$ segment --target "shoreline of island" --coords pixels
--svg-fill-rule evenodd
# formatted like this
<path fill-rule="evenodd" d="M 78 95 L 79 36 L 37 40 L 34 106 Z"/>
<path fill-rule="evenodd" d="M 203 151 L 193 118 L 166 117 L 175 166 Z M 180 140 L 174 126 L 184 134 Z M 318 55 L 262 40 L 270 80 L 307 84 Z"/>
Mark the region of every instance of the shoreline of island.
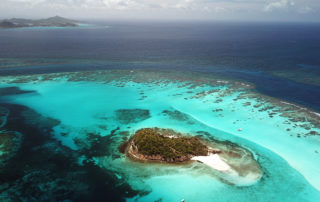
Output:
<path fill-rule="evenodd" d="M 74 27 L 78 27 L 85 23 L 80 21 L 74 20 L 69 19 L 58 16 L 48 18 L 44 19 L 35 19 L 37 20 L 30 19 L 16 18 L 0 20 L 0 28 L 8 28 L 6 29 L 15 28 L 35 28 L 40 27 L 38 28 L 45 27 L 57 27 L 61 28 Z"/>
<path fill-rule="evenodd" d="M 119 151 L 125 154 L 131 160 L 144 163 L 163 163 L 171 165 L 177 165 L 195 163 L 200 163 L 212 169 L 212 173 L 214 174 L 224 182 L 238 186 L 249 186 L 259 181 L 262 176 L 262 171 L 258 163 L 254 158 L 251 152 L 236 145 L 229 146 L 227 142 L 213 142 L 217 147 L 213 147 L 208 142 L 197 137 L 194 137 L 179 133 L 171 129 L 149 128 L 143 128 L 135 132 L 135 133 L 131 138 L 119 147 Z"/>

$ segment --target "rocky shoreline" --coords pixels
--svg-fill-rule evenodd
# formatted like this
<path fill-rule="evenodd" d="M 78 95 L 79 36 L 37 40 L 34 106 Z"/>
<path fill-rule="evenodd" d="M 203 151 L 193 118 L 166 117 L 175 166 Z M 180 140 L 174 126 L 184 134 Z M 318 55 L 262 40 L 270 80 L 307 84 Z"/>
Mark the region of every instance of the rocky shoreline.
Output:
<path fill-rule="evenodd" d="M 187 163 L 199 163 L 212 168 L 213 173 L 214 173 L 225 182 L 229 184 L 233 184 L 239 186 L 248 186 L 258 181 L 262 176 L 262 171 L 258 163 L 251 152 L 235 144 L 228 142 L 215 141 L 211 142 L 201 139 L 198 137 L 190 137 L 182 134 L 170 129 L 148 128 L 144 128 L 139 130 L 126 142 L 119 147 L 120 152 L 124 153 L 131 159 L 135 161 L 176 164 Z"/>

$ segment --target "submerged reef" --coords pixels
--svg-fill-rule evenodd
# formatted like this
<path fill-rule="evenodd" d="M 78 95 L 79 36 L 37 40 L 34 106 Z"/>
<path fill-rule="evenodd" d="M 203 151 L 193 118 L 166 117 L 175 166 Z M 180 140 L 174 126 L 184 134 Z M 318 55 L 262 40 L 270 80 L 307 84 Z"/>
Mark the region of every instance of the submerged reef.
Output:
<path fill-rule="evenodd" d="M 22 139 L 22 134 L 18 132 L 12 131 L 0 131 L 0 170 L 6 163 L 6 162 L 16 154 L 20 147 Z"/>
<path fill-rule="evenodd" d="M 125 198 L 135 197 L 140 191 L 133 190 L 123 179 L 119 179 L 113 172 L 98 166 L 90 159 L 86 159 L 80 165 L 78 162 L 80 155 L 87 154 L 75 151 L 63 145 L 51 135 L 52 128 L 57 125 L 59 121 L 42 116 L 31 109 L 20 105 L 6 104 L 1 105 L 11 111 L 4 129 L 0 133 L 0 201 L 100 201 L 103 199 L 107 199 L 111 201 L 125 201 Z M 14 129 L 20 132 L 11 131 Z"/>
<path fill-rule="evenodd" d="M 4 126 L 6 124 L 7 118 L 9 114 L 9 110 L 8 109 L 4 107 L 0 107 L 0 128 Z"/>
<path fill-rule="evenodd" d="M 3 87 L 5 88 L 0 88 L 0 95 L 2 96 L 15 95 L 29 93 L 34 93 L 34 91 L 28 91 L 19 89 L 21 88 L 15 87 Z"/>
<path fill-rule="evenodd" d="M 319 201 L 309 199 L 318 194 L 311 185 L 319 186 L 319 152 L 318 145 L 320 130 L 319 114 L 303 107 L 257 93 L 251 84 L 206 75 L 175 71 L 127 70 L 117 70 L 61 73 L 2 77 L 0 82 L 7 92 L 0 98 L 1 102 L 16 104 L 10 107 L 4 106 L 10 110 L 8 122 L 3 130 L 10 131 L 19 131 L 23 136 L 22 144 L 15 157 L 9 158 L 10 162 L 1 176 L 4 180 L 0 187 L 1 196 L 7 195 L 12 199 L 21 199 L 28 200 L 32 196 L 37 199 L 45 199 L 51 197 L 57 200 L 86 200 L 111 197 L 115 201 L 122 201 L 131 197 L 135 200 L 154 201 L 162 198 L 163 201 L 177 201 L 183 197 L 187 201 L 226 201 L 241 196 L 248 200 L 260 200 L 271 201 L 280 196 L 295 201 Z M 125 152 L 129 145 L 130 137 L 142 128 L 156 128 L 168 144 L 162 151 L 178 146 L 168 142 L 175 139 L 196 137 L 210 152 L 210 148 L 216 150 L 210 154 L 188 153 L 188 147 L 179 148 L 162 160 L 134 160 L 120 151 Z M 151 144 L 151 150 L 146 149 L 144 155 L 157 156 L 147 151 L 154 151 Z M 187 158 L 182 160 L 181 154 L 185 154 Z M 299 145 L 300 150 L 291 150 Z"/>
<path fill-rule="evenodd" d="M 120 109 L 115 112 L 116 113 L 116 117 L 119 122 L 123 124 L 127 124 L 140 122 L 149 118 L 150 118 L 150 114 L 149 110 L 141 109 Z"/>
<path fill-rule="evenodd" d="M 174 120 L 180 121 L 184 121 L 188 123 L 189 124 L 194 124 L 194 121 L 190 119 L 191 118 L 187 115 L 177 110 L 163 110 L 162 113 L 167 116 Z"/>

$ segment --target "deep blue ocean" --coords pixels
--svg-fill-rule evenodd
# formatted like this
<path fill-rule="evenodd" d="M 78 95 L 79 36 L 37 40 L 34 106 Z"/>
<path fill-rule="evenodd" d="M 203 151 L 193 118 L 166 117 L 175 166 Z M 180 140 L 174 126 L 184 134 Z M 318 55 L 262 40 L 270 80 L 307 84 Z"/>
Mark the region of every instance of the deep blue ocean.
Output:
<path fill-rule="evenodd" d="M 101 28 L 83 29 L 28 29 L 0 30 L 0 58 L 16 58 L 29 60 L 34 59 L 32 65 L 19 65 L 15 68 L 7 68 L 6 64 L 1 64 L 0 75 L 15 74 L 22 74 L 100 69 L 121 68 L 129 68 L 184 69 L 221 75 L 251 82 L 256 85 L 258 91 L 262 93 L 304 105 L 319 111 L 320 105 L 320 24 L 275 23 L 221 23 L 197 22 L 192 23 L 182 22 L 96 22 Z M 41 65 L 41 61 L 53 58 L 58 63 Z M 281 75 L 273 73 L 281 71 Z M 286 74 L 292 75 L 287 78 Z M 38 65 L 36 60 L 40 61 Z"/>
<path fill-rule="evenodd" d="M 319 201 L 319 176 L 320 94 L 320 24 L 311 23 L 177 22 L 91 22 L 96 25 L 73 28 L 32 28 L 0 29 L 0 201 L 179 201 L 183 198 L 189 201 Z M 201 137 L 213 142 L 217 140 L 233 151 L 235 145 L 245 148 L 256 163 L 260 178 L 256 178 L 249 187 L 226 181 L 198 162 L 182 165 L 150 164 L 132 161 L 120 151 L 128 142 L 134 133 L 143 127 L 168 128 Z M 255 88 L 235 82 L 229 80 L 241 81 L 253 84 Z M 76 72 L 73 74 L 47 74 L 58 72 Z M 266 97 L 261 94 L 277 98 L 276 102 Z M 127 71 L 93 71 L 110 69 Z M 27 77 L 17 75 L 45 74 Z M 301 110 L 300 105 L 312 110 Z M 204 82 L 214 81 L 216 86 Z M 1 77 L 15 74 L 17 77 Z M 194 79 L 194 83 L 189 83 L 190 78 Z M 159 71 L 155 70 L 179 70 L 175 71 Z"/>

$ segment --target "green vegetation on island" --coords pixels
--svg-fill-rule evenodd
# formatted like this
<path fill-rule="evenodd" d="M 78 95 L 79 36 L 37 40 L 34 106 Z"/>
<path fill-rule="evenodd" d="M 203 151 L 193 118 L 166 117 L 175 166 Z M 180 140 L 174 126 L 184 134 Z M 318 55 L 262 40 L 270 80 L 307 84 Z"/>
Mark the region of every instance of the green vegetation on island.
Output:
<path fill-rule="evenodd" d="M 190 160 L 194 156 L 204 156 L 208 155 L 208 147 L 201 142 L 198 138 L 194 137 L 183 137 L 171 130 L 167 130 L 154 128 L 145 128 L 136 132 L 135 134 L 126 145 L 127 145 L 127 152 L 130 156 L 140 160 L 153 160 L 169 162 L 181 162 Z"/>

